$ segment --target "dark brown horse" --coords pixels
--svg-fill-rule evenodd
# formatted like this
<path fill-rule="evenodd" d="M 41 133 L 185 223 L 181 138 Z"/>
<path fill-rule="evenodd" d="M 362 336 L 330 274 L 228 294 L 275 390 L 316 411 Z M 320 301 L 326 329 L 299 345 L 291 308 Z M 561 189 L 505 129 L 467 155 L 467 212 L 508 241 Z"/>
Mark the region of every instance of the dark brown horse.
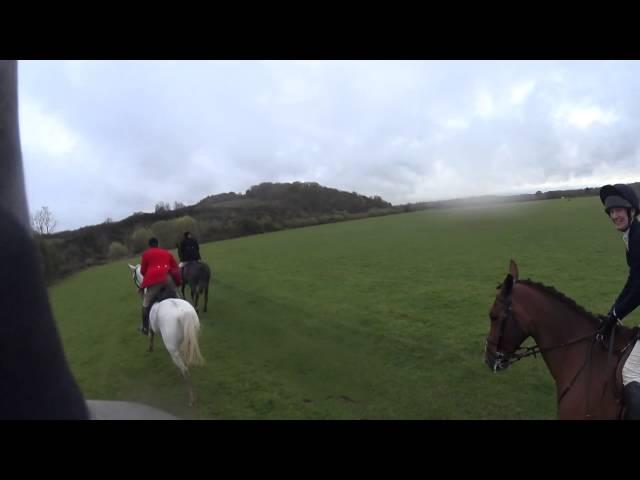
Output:
<path fill-rule="evenodd" d="M 204 312 L 207 312 L 208 294 L 211 272 L 209 267 L 204 261 L 195 261 L 191 262 L 186 262 L 183 267 L 182 274 L 183 279 L 182 290 L 182 297 L 186 298 L 184 294 L 185 286 L 189 286 L 191 293 L 191 302 L 196 310 L 198 312 L 198 304 L 199 296 L 204 294 Z"/>
<path fill-rule="evenodd" d="M 499 286 L 495 301 L 490 311 L 491 325 L 485 348 L 485 363 L 494 371 L 504 370 L 513 363 L 525 357 L 541 354 L 556 384 L 557 398 L 557 415 L 559 419 L 623 419 L 623 404 L 621 378 L 620 374 L 622 366 L 634 344 L 637 329 L 633 329 L 618 325 L 607 339 L 602 339 L 598 332 L 601 323 L 600 318 L 592 314 L 555 289 L 530 280 L 519 280 L 517 264 L 512 260 L 505 281 Z M 538 345 L 532 347 L 521 347 L 522 342 L 531 336 Z"/>

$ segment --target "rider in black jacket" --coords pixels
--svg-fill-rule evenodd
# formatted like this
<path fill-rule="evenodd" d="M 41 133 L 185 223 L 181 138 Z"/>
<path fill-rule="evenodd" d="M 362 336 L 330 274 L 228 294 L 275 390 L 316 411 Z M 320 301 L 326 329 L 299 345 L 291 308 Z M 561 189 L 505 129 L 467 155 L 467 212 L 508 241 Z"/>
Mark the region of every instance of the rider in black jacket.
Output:
<path fill-rule="evenodd" d="M 178 252 L 179 256 L 181 262 L 199 261 L 201 258 L 199 249 L 199 245 L 196 239 L 192 237 L 190 232 L 186 231 L 188 232 L 184 232 L 184 237 L 180 243 L 178 248 Z"/>
<path fill-rule="evenodd" d="M 620 321 L 640 305 L 640 224 L 637 216 L 640 211 L 640 203 L 636 192 L 628 184 L 604 185 L 600 191 L 600 197 L 606 212 L 617 230 L 623 233 L 623 238 L 626 248 L 626 259 L 630 270 L 625 284 L 610 310 L 602 328 L 602 333 L 606 336 L 618 321 Z M 637 341 L 623 368 L 623 379 L 625 403 L 627 408 L 626 419 L 640 419 L 640 346 Z"/>

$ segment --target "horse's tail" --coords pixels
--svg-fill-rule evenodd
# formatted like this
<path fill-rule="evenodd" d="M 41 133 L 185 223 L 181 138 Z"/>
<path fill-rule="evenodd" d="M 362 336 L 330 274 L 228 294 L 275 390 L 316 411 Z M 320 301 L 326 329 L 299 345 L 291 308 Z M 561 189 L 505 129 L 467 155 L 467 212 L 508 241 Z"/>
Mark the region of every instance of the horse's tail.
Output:
<path fill-rule="evenodd" d="M 200 327 L 200 323 L 195 310 L 191 309 L 183 313 L 184 340 L 181 346 L 182 354 L 184 360 L 187 366 L 194 365 L 204 365 L 204 360 L 200 352 L 198 341 L 198 335 Z"/>

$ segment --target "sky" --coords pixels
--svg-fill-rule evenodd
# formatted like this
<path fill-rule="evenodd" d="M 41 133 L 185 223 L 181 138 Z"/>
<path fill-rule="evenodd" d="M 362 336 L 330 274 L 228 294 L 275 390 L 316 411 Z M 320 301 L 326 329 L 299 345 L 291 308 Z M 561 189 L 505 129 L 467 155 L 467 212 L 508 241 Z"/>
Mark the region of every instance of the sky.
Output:
<path fill-rule="evenodd" d="M 226 192 L 242 193 L 258 183 L 305 181 L 369 196 L 377 195 L 394 204 L 493 194 L 522 193 L 640 181 L 640 61 L 136 61 L 20 61 L 18 66 L 20 131 L 28 201 L 31 213 L 46 205 L 58 221 L 56 232 L 124 218 L 136 212 L 152 212 L 158 202 L 194 204 L 206 196 Z"/>

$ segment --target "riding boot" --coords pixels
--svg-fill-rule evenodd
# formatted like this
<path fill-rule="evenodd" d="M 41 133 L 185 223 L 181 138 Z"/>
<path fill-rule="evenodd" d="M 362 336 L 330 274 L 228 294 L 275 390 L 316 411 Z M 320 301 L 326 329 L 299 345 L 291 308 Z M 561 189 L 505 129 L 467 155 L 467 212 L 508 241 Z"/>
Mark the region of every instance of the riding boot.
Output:
<path fill-rule="evenodd" d="M 640 420 L 640 383 L 635 381 L 627 384 L 624 388 L 625 415 L 624 418 L 626 420 Z"/>
<path fill-rule="evenodd" d="M 142 325 L 140 329 L 140 332 L 144 335 L 148 335 L 149 322 L 149 318 L 150 306 L 148 307 L 142 307 Z"/>

